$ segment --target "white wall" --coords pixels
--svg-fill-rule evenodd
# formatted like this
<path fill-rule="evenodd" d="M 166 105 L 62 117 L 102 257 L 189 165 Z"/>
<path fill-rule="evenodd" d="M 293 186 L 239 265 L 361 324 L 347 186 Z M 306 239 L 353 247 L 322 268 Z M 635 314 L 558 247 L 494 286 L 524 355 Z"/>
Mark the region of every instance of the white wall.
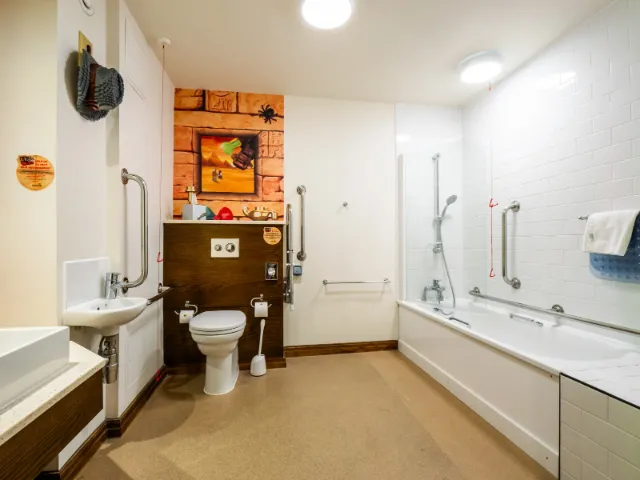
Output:
<path fill-rule="evenodd" d="M 163 76 L 161 65 L 146 42 L 124 2 L 117 0 L 93 0 L 94 14 L 87 17 L 76 0 L 58 0 L 58 78 L 75 77 L 76 63 L 68 63 L 71 54 L 77 50 L 79 29 L 93 42 L 93 56 L 101 64 L 119 69 L 125 80 L 125 98 L 123 104 L 104 121 L 88 122 L 78 115 L 68 92 L 75 89 L 74 81 L 58 83 L 57 131 L 58 147 L 58 193 L 57 224 L 59 282 L 62 286 L 62 268 L 65 261 L 109 257 L 111 270 L 121 272 L 133 281 L 140 273 L 140 195 L 138 185 L 132 182 L 125 187 L 120 180 L 120 172 L 123 167 L 145 179 L 149 192 L 149 277 L 141 287 L 129 291 L 129 296 L 150 297 L 155 295 L 160 277 L 156 260 L 159 247 L 158 226 L 163 218 L 171 214 L 171 189 L 173 129 L 173 86 L 168 76 L 164 75 L 164 91 L 160 90 Z M 105 408 L 59 455 L 56 467 L 61 468 L 76 450 L 105 418 L 119 417 L 162 364 L 161 307 L 160 303 L 150 307 L 137 319 L 120 330 L 120 370 L 117 384 L 105 387 Z M 92 331 L 73 332 L 73 339 L 88 348 L 95 350 L 100 337 Z M 166 116 L 161 124 L 160 104 L 163 98 Z M 63 289 L 59 288 L 59 310 L 63 309 L 61 296 Z M 162 150 L 164 162 L 162 170 L 159 164 Z M 161 187 L 160 176 L 161 169 L 165 176 Z M 161 149 L 161 128 L 163 145 Z"/>
<path fill-rule="evenodd" d="M 397 152 L 401 163 L 400 170 L 403 185 L 401 198 L 404 218 L 405 286 L 404 299 L 421 300 L 424 288 L 437 278 L 446 289 L 444 293 L 446 303 L 451 305 L 451 289 L 446 279 L 441 255 L 432 253 L 436 236 L 434 221 L 434 162 L 431 157 L 440 153 L 440 213 L 444 207 L 446 198 L 452 195 L 458 195 L 458 201 L 448 209 L 442 230 L 445 253 L 457 295 L 462 291 L 463 266 L 462 257 L 462 221 L 464 197 L 462 190 L 462 125 L 461 110 L 457 108 L 401 104 L 396 107 Z M 435 294 L 430 292 L 430 301 L 435 301 Z"/>
<path fill-rule="evenodd" d="M 37 192 L 28 190 L 21 186 L 16 177 L 17 157 L 21 154 L 37 154 L 49 159 L 57 170 L 56 139 L 56 89 L 58 81 L 56 62 L 56 3 L 51 1 L 31 0 L 20 1 L 0 0 L 0 40 L 7 48 L 1 49 L 0 60 L 3 66 L 0 76 L 0 158 L 0 202 L 4 206 L 0 239 L 0 274 L 3 280 L 0 290 L 0 303 L 4 306 L 0 325 L 57 325 L 56 268 L 56 196 L 60 175 L 47 189 Z"/>
<path fill-rule="evenodd" d="M 584 226 L 578 216 L 615 209 L 640 208 L 640 27 L 640 1 L 620 0 L 561 38 L 509 78 L 466 108 L 464 112 L 465 134 L 464 180 L 465 184 L 465 255 L 466 291 L 476 285 L 490 294 L 548 308 L 555 303 L 561 304 L 567 312 L 640 329 L 637 312 L 640 307 L 640 285 L 599 280 L 590 273 L 588 255 L 579 249 Z M 511 222 L 515 224 L 510 233 L 512 267 L 510 274 L 522 279 L 522 290 L 515 291 L 504 283 L 499 275 L 489 281 L 487 250 L 478 238 L 488 238 L 487 207 L 491 186 L 501 208 L 514 199 L 521 201 L 522 209 Z M 496 250 L 499 254 L 499 215 L 497 211 L 495 217 Z"/>
<path fill-rule="evenodd" d="M 300 200 L 295 188 L 302 183 L 307 187 L 306 238 L 307 259 L 304 263 L 304 276 L 295 280 L 295 312 L 285 308 L 285 345 L 301 345 L 397 339 L 395 293 L 398 287 L 396 272 L 396 159 L 394 149 L 394 105 L 296 97 L 286 96 L 285 101 L 285 200 L 294 206 L 295 249 L 299 249 L 299 222 Z M 393 282 L 389 285 L 339 285 L 324 287 L 321 280 L 381 280 L 386 277 Z M 346 200 L 348 208 L 341 206 Z"/>
<path fill-rule="evenodd" d="M 132 182 L 123 187 L 119 179 L 122 168 L 141 176 L 148 185 L 149 231 L 149 275 L 143 285 L 133 290 L 128 294 L 147 298 L 156 294 L 158 283 L 162 282 L 161 264 L 156 261 L 161 245 L 161 222 L 172 217 L 173 135 L 173 111 L 174 85 L 165 73 L 162 86 L 162 65 L 155 56 L 123 0 L 111 0 L 109 4 L 110 12 L 110 45 L 119 69 L 125 80 L 126 99 L 113 121 L 109 142 L 110 146 L 117 145 L 109 161 L 109 192 L 113 202 L 110 206 L 110 221 L 117 225 L 110 237 L 110 252 L 115 270 L 124 273 L 131 281 L 139 276 L 141 268 L 140 231 L 140 193 L 138 185 Z M 162 341 L 162 301 L 150 306 L 138 319 L 120 328 L 120 356 L 121 368 L 117 399 L 110 398 L 107 417 L 120 416 L 143 387 L 163 364 Z M 164 103 L 164 114 L 161 121 L 161 98 Z"/>

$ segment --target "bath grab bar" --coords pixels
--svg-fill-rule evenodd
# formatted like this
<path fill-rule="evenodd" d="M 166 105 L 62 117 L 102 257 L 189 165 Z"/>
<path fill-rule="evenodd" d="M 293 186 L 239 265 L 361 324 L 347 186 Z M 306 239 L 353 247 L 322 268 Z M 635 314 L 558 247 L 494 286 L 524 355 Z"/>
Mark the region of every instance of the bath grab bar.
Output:
<path fill-rule="evenodd" d="M 123 168 L 121 174 L 122 184 L 127 185 L 130 179 L 138 184 L 140 188 L 141 198 L 141 227 L 140 231 L 141 237 L 141 272 L 139 278 L 132 282 L 127 281 L 118 285 L 125 291 L 130 288 L 138 287 L 144 283 L 147 278 L 149 269 L 148 260 L 148 194 L 146 182 L 139 176 L 128 172 L 126 168 Z"/>
<path fill-rule="evenodd" d="M 292 223 L 291 219 L 292 215 L 292 208 L 291 204 L 287 204 L 286 211 L 286 226 L 285 224 L 286 232 L 286 272 L 284 284 L 284 302 L 293 305 L 294 300 L 293 281 L 293 242 Z"/>
<path fill-rule="evenodd" d="M 342 284 L 388 284 L 392 282 L 387 278 L 385 278 L 381 281 L 333 281 L 323 280 L 323 285 Z"/>
<path fill-rule="evenodd" d="M 526 321 L 534 324 L 540 327 L 543 327 L 544 325 L 543 323 L 531 317 L 521 315 L 512 313 L 508 316 L 512 319 L 514 319 Z"/>
<path fill-rule="evenodd" d="M 595 320 L 590 319 L 565 313 L 563 309 L 558 305 L 554 305 L 551 309 L 547 309 L 539 307 L 528 305 L 520 302 L 508 300 L 488 295 L 482 293 L 477 286 L 473 290 L 469 291 L 469 295 L 473 297 L 482 298 L 491 301 L 529 310 L 532 311 L 552 315 L 558 317 L 566 318 L 583 323 L 594 325 L 601 327 L 633 334 L 640 335 L 640 332 L 626 327 L 609 324 Z"/>
<path fill-rule="evenodd" d="M 520 203 L 514 200 L 511 204 L 502 210 L 502 277 L 504 281 L 514 289 L 519 289 L 521 286 L 521 281 L 515 277 L 511 279 L 508 276 L 507 232 L 507 215 L 509 211 L 518 212 L 520 209 Z"/>
<path fill-rule="evenodd" d="M 300 220 L 301 224 L 300 229 L 300 233 L 301 237 L 300 242 L 300 250 L 297 254 L 298 260 L 302 261 L 306 260 L 307 256 L 305 248 L 305 200 L 306 188 L 303 184 L 297 187 L 297 192 L 301 198 L 301 216 Z"/>
<path fill-rule="evenodd" d="M 453 317 L 449 317 L 449 320 L 452 321 L 457 322 L 464 325 L 468 328 L 471 328 L 471 326 L 469 322 L 464 321 L 452 316 Z"/>

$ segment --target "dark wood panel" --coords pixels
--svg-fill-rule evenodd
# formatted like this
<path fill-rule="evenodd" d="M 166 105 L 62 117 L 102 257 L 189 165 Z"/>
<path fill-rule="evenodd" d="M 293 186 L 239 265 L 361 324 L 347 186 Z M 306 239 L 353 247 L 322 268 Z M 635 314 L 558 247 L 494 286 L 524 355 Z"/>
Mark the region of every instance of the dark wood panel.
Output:
<path fill-rule="evenodd" d="M 205 363 L 190 363 L 188 364 L 179 365 L 167 368 L 167 375 L 191 375 L 205 373 Z M 282 357 L 283 358 L 267 358 L 267 369 L 286 368 L 286 358 Z M 240 370 L 250 370 L 250 362 L 243 362 L 245 361 L 239 363 Z"/>
<path fill-rule="evenodd" d="M 156 374 L 143 388 L 119 418 L 111 418 L 106 420 L 106 433 L 109 438 L 114 438 L 121 437 L 153 393 L 162 382 L 166 375 L 166 367 L 163 365 Z"/>
<path fill-rule="evenodd" d="M 264 294 L 266 300 L 272 305 L 266 323 L 263 350 L 268 359 L 280 359 L 284 358 L 283 341 L 283 241 L 274 246 L 264 242 L 263 233 L 264 225 L 248 224 L 164 224 L 164 283 L 174 288 L 164 299 L 164 342 L 165 364 L 170 367 L 204 363 L 204 358 L 192 338 L 187 324 L 180 324 L 173 310 L 181 310 L 187 300 L 199 306 L 200 312 L 225 309 L 242 310 L 247 317 L 247 325 L 239 344 L 240 363 L 250 362 L 258 349 L 260 326 L 260 319 L 256 319 L 249 304 L 252 298 Z M 233 259 L 211 258 L 211 238 L 240 238 L 240 257 Z M 279 277 L 277 281 L 264 280 L 266 262 L 277 262 L 279 266 Z M 282 232 L 285 226 L 273 225 Z"/>
<path fill-rule="evenodd" d="M 307 356 L 354 353 L 359 353 L 376 351 L 397 350 L 398 344 L 398 340 L 391 340 L 387 341 L 360 342 L 333 344 L 305 345 L 303 346 L 291 346 L 285 347 L 285 357 L 289 358 Z"/>
<path fill-rule="evenodd" d="M 78 433 L 101 411 L 103 406 L 102 381 L 102 373 L 100 370 L 44 412 L 40 416 L 0 447 L 0 480 L 33 480 Z"/>
<path fill-rule="evenodd" d="M 107 437 L 107 431 L 106 422 L 103 422 L 81 446 L 65 464 L 61 470 L 57 471 L 41 472 L 35 480 L 73 480 L 87 463 L 96 453 Z"/>

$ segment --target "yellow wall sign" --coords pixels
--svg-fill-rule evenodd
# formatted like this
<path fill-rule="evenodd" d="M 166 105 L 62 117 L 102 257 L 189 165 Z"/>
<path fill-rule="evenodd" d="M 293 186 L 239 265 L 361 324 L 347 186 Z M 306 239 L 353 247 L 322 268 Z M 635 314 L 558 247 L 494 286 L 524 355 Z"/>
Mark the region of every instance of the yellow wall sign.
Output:
<path fill-rule="evenodd" d="M 43 157 L 36 155 L 19 155 L 17 159 L 18 166 L 16 172 L 18 180 L 22 186 L 30 190 L 35 191 L 41 190 L 46 188 L 53 182 L 55 175 L 55 171 L 53 166 L 49 160 Z"/>
<path fill-rule="evenodd" d="M 264 227 L 264 231 L 263 236 L 265 242 L 270 245 L 275 245 L 281 242 L 282 234 L 279 228 L 275 227 Z"/>

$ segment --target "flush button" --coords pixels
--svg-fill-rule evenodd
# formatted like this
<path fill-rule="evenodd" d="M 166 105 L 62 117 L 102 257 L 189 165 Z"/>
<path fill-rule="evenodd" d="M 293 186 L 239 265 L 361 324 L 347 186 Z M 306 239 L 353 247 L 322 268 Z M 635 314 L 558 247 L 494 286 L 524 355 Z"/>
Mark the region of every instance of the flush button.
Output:
<path fill-rule="evenodd" d="M 211 238 L 211 258 L 239 258 L 240 250 L 240 240 L 237 238 Z"/>

